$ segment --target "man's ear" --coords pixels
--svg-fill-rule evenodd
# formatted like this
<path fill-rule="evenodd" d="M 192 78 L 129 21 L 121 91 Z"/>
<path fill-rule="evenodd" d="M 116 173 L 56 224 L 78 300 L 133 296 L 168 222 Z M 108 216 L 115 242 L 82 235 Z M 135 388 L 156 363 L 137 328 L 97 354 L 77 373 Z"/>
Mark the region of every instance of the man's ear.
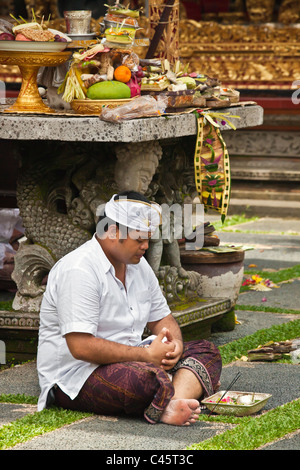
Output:
<path fill-rule="evenodd" d="M 118 225 L 112 224 L 110 225 L 109 226 L 107 232 L 107 236 L 110 240 L 114 240 L 118 238 L 118 234 L 119 230 L 117 226 Z"/>

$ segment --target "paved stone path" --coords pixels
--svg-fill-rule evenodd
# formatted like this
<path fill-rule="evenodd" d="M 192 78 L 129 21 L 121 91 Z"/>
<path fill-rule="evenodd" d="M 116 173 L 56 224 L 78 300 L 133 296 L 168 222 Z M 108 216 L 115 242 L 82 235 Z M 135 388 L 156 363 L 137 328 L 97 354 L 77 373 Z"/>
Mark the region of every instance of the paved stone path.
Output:
<path fill-rule="evenodd" d="M 185 449 L 188 445 L 202 441 L 228 429 L 231 425 L 220 423 L 200 422 L 188 427 L 174 427 L 163 424 L 151 425 L 140 419 L 124 417 L 92 416 L 13 447 L 14 450 L 104 450 L 111 451 L 126 450 L 177 451 Z M 263 392 L 273 394 L 264 410 L 269 410 L 299 397 L 299 366 L 289 364 L 267 363 L 250 363 L 238 361 L 224 367 L 221 376 L 221 389 L 225 389 L 239 370 L 242 374 L 235 386 L 235 390 Z M 254 262 L 261 269 L 278 269 L 300 264 L 300 223 L 295 221 L 296 230 L 299 234 L 292 236 L 279 235 L 272 233 L 264 234 L 261 240 L 256 233 L 219 233 L 222 242 L 256 244 L 255 250 L 246 252 L 245 267 Z M 213 333 L 210 340 L 219 346 L 251 334 L 261 329 L 268 328 L 275 324 L 280 324 L 300 317 L 292 313 L 284 314 L 265 312 L 237 310 L 236 314 L 239 323 L 232 332 Z M 300 309 L 300 279 L 295 279 L 289 283 L 281 284 L 279 289 L 273 289 L 267 293 L 257 292 L 249 292 L 240 295 L 237 304 L 261 306 L 261 296 L 267 296 L 267 302 L 263 304 L 270 307 L 274 306 L 292 310 Z M 38 396 L 39 390 L 35 361 L 0 372 L 0 394 L 23 394 Z M 0 426 L 37 411 L 35 405 L 0 404 Z M 299 450 L 299 433 L 295 433 L 263 447 L 264 450 Z M 266 221 L 265 226 L 270 233 L 272 227 L 285 228 L 286 220 L 275 219 L 277 221 Z M 261 220 L 252 224 L 252 230 L 263 229 Z"/>

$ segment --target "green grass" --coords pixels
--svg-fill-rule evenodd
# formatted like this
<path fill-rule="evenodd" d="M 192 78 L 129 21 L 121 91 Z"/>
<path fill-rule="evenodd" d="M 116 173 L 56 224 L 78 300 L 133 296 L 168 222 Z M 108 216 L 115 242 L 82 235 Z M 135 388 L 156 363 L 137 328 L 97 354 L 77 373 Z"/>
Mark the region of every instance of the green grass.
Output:
<path fill-rule="evenodd" d="M 247 355 L 248 350 L 253 349 L 269 341 L 283 341 L 300 337 L 300 320 L 297 319 L 280 325 L 274 325 L 267 329 L 258 330 L 257 332 L 247 336 L 223 345 L 219 347 L 222 358 L 223 365 L 227 364 L 243 356 Z M 195 339 L 200 336 L 201 330 L 201 325 L 199 326 L 195 325 L 192 333 L 183 334 L 184 341 L 187 341 Z M 199 328 L 199 333 L 196 332 Z"/>
<path fill-rule="evenodd" d="M 260 217 L 251 217 L 249 218 L 245 217 L 245 213 L 240 215 L 234 215 L 225 219 L 224 223 L 223 224 L 221 220 L 219 221 L 213 222 L 213 226 L 214 226 L 216 231 L 222 231 L 224 228 L 243 223 L 255 221 L 260 219 Z"/>
<path fill-rule="evenodd" d="M 289 309 L 285 309 L 276 307 L 263 306 L 257 305 L 244 305 L 236 304 L 235 307 L 235 311 L 242 310 L 246 311 L 265 312 L 275 313 L 290 314 L 300 314 L 300 310 Z"/>
<path fill-rule="evenodd" d="M 34 396 L 31 396 L 23 394 L 0 394 L 0 403 L 7 403 L 26 404 L 31 404 L 35 405 L 38 401 L 38 397 Z"/>
<path fill-rule="evenodd" d="M 260 330 L 250 335 L 219 347 L 222 358 L 223 366 L 247 354 L 247 350 L 253 349 L 269 341 L 283 341 L 300 337 L 300 320 L 295 320 L 279 325 L 273 325 L 271 328 Z"/>
<path fill-rule="evenodd" d="M 33 438 L 33 437 L 41 435 L 92 415 L 87 413 L 71 411 L 53 407 L 53 408 L 44 410 L 40 412 L 29 414 L 24 417 L 5 425 L 0 428 L 0 451 L 14 446 L 19 443 L 21 443 Z"/>
<path fill-rule="evenodd" d="M 188 450 L 253 450 L 273 441 L 281 438 L 288 434 L 298 430 L 300 422 L 300 399 L 283 405 L 256 417 L 251 417 L 243 418 L 242 422 L 234 428 L 226 431 L 202 442 L 187 447 Z"/>

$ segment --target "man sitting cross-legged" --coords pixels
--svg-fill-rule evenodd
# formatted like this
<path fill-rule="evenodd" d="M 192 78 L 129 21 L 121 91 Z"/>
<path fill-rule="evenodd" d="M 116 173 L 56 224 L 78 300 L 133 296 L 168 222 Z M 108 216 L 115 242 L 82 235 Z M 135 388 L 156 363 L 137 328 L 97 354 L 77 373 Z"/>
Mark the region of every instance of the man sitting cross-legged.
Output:
<path fill-rule="evenodd" d="M 172 315 L 155 275 L 144 257 L 151 236 L 161 222 L 161 208 L 138 193 L 128 192 L 114 195 L 106 205 L 93 238 L 57 262 L 50 272 L 40 312 L 40 326 L 37 364 L 41 390 L 38 406 L 39 411 L 53 403 L 64 408 L 93 412 L 99 414 L 126 414 L 145 417 L 150 423 L 162 422 L 173 425 L 189 425 L 197 420 L 200 412 L 199 399 L 212 394 L 216 391 L 221 373 L 221 359 L 219 351 L 211 342 L 204 340 L 183 342 L 180 328 Z M 142 336 L 146 326 L 153 335 L 142 342 Z"/>

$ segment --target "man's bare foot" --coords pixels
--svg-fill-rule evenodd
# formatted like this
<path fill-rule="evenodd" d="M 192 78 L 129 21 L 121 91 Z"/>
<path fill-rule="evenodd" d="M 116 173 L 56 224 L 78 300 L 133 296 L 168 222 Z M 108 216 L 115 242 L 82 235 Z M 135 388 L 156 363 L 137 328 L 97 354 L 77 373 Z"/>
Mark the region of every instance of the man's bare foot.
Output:
<path fill-rule="evenodd" d="M 197 420 L 200 413 L 200 406 L 198 401 L 194 399 L 175 399 L 171 400 L 161 416 L 161 422 L 168 424 L 180 426 L 185 425 L 189 425 Z"/>

